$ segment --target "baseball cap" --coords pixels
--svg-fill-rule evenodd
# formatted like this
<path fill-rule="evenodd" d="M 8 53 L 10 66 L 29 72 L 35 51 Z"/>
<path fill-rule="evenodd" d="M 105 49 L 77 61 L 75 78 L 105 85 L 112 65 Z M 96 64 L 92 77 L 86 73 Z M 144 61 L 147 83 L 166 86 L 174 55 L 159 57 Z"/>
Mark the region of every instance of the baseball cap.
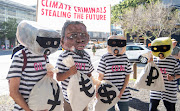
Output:
<path fill-rule="evenodd" d="M 176 39 L 172 39 L 171 38 L 172 42 L 177 42 Z"/>

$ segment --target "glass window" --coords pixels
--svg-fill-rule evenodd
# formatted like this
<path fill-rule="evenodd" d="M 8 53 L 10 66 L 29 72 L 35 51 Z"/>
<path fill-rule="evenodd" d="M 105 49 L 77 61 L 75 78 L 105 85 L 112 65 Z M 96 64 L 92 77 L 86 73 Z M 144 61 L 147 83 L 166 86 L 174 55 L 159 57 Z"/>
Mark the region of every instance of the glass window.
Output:
<path fill-rule="evenodd" d="M 3 22 L 5 21 L 5 17 L 4 16 L 0 16 L 0 21 Z"/>
<path fill-rule="evenodd" d="M 93 35 L 93 37 L 98 37 L 99 35 L 99 33 L 98 32 L 94 32 Z"/>
<path fill-rule="evenodd" d="M 8 8 L 7 13 L 8 15 L 12 16 L 16 16 L 16 10 L 14 10 L 10 8 Z"/>
<path fill-rule="evenodd" d="M 0 7 L 0 14 L 5 14 L 5 8 L 4 7 Z"/>
<path fill-rule="evenodd" d="M 126 50 L 128 51 L 129 50 L 145 50 L 141 47 L 137 46 L 126 46 Z"/>
<path fill-rule="evenodd" d="M 25 12 L 20 10 L 18 10 L 17 13 L 17 17 L 21 18 L 25 18 Z"/>
<path fill-rule="evenodd" d="M 129 50 L 133 50 L 132 47 L 133 46 L 126 46 L 126 50 L 128 51 Z"/>
<path fill-rule="evenodd" d="M 138 46 L 133 46 L 133 50 L 144 50 L 144 49 Z"/>

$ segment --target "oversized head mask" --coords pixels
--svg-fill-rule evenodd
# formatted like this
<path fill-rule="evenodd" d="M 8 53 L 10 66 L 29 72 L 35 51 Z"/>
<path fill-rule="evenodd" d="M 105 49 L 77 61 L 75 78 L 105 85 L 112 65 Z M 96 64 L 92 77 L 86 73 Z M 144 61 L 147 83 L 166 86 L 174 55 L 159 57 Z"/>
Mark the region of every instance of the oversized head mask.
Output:
<path fill-rule="evenodd" d="M 160 37 L 162 38 L 158 38 L 152 41 L 151 46 L 152 54 L 157 57 L 164 58 L 169 57 L 167 56 L 171 55 L 173 49 L 172 44 L 171 38 L 169 37 Z"/>
<path fill-rule="evenodd" d="M 48 55 L 56 51 L 57 51 L 58 48 L 60 44 L 60 35 L 57 31 L 50 29 L 39 26 L 37 22 L 29 21 L 24 21 L 20 22 L 17 28 L 17 32 L 16 34 L 18 42 L 29 49 L 32 53 L 40 55 Z"/>
<path fill-rule="evenodd" d="M 126 39 L 122 36 L 110 36 L 108 40 L 108 41 L 107 45 L 108 43 L 107 50 L 108 48 L 108 53 L 112 53 L 110 54 L 117 56 L 124 54 L 126 50 Z"/>
<path fill-rule="evenodd" d="M 61 43 L 63 48 L 66 50 L 74 51 L 78 53 L 79 52 L 83 51 L 86 45 L 88 44 L 89 40 L 89 36 L 87 32 L 86 27 L 83 23 L 76 21 L 69 21 L 65 23 L 62 30 L 62 35 L 61 33 L 62 38 Z"/>

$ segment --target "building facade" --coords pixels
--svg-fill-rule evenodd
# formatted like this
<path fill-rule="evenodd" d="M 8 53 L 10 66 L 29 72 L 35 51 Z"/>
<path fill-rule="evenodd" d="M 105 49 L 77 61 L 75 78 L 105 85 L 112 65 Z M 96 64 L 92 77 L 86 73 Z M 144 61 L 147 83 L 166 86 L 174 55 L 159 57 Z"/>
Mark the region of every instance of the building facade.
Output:
<path fill-rule="evenodd" d="M 1 22 L 8 21 L 9 18 L 13 18 L 17 20 L 17 24 L 18 23 L 23 20 L 28 20 L 35 21 L 36 19 L 36 8 L 20 4 L 12 1 L 6 0 L 0 0 L 0 25 L 3 23 Z M 0 36 L 0 41 L 1 49 L 3 45 L 4 45 L 6 49 L 10 47 L 11 44 L 10 43 L 8 39 L 6 37 L 5 39 L 1 37 Z"/>

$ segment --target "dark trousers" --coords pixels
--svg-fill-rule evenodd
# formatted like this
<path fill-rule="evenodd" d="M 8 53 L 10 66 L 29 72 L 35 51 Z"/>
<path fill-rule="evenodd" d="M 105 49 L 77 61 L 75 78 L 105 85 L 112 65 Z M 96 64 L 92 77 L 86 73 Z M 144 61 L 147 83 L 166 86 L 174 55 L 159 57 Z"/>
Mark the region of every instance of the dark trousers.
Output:
<path fill-rule="evenodd" d="M 157 111 L 157 108 L 159 104 L 160 100 L 152 99 L 150 99 L 149 111 Z M 167 111 L 175 111 L 175 103 L 171 103 L 167 101 L 163 100 L 164 106 L 166 107 Z"/>

